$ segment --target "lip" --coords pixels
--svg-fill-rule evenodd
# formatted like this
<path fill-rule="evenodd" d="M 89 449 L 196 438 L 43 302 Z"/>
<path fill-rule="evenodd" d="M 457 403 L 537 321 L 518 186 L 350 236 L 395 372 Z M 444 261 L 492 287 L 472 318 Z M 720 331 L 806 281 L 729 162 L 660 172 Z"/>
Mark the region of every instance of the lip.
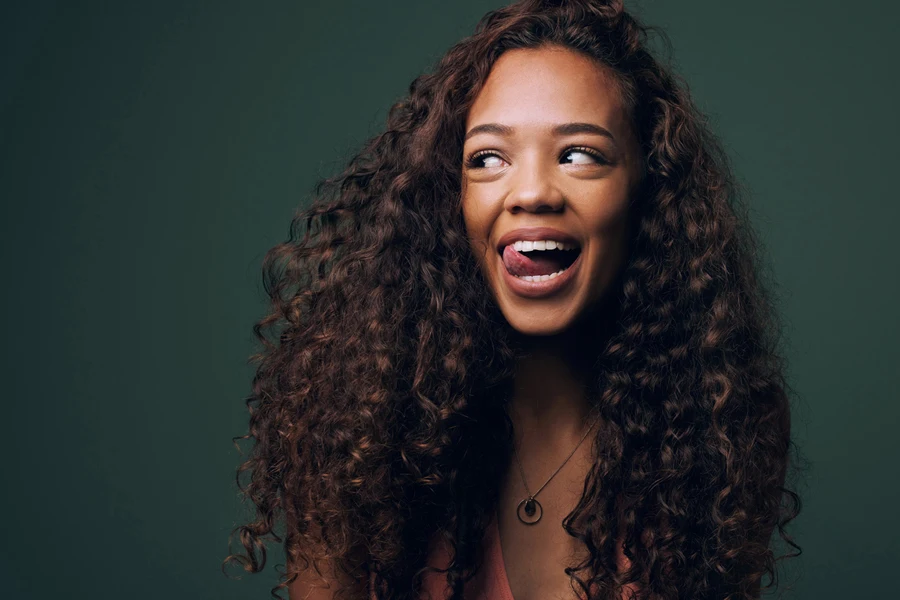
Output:
<path fill-rule="evenodd" d="M 501 256 L 498 256 L 499 266 L 504 280 L 508 288 L 518 295 L 528 298 L 540 298 L 556 294 L 571 283 L 580 267 L 582 260 L 583 253 L 579 253 L 574 262 L 560 275 L 552 279 L 545 281 L 530 282 L 519 278 L 508 272 Z M 549 239 L 547 238 L 534 238 L 538 239 Z M 514 238 L 518 239 L 528 239 L 526 238 Z"/>
<path fill-rule="evenodd" d="M 580 241 L 572 235 L 554 228 L 546 227 L 529 227 L 515 229 L 508 232 L 503 235 L 498 242 L 497 248 L 498 252 L 502 253 L 504 247 L 518 240 L 528 241 L 549 240 L 561 241 L 567 243 L 575 244 L 580 248 L 582 245 Z"/>

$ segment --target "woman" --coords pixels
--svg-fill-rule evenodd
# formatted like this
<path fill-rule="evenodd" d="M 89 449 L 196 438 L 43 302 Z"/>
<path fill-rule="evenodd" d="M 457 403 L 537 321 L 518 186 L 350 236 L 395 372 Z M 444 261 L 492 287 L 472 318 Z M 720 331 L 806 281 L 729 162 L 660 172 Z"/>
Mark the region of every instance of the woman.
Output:
<path fill-rule="evenodd" d="M 799 513 L 799 497 L 784 487 L 791 445 L 788 396 L 772 305 L 757 276 L 757 249 L 745 216 L 740 213 L 728 164 L 683 87 L 647 50 L 647 31 L 617 2 L 524 0 L 486 15 L 473 35 L 451 48 L 434 72 L 414 80 L 407 98 L 392 108 L 385 132 L 373 139 L 341 175 L 320 185 L 314 205 L 295 218 L 290 241 L 270 250 L 264 270 L 274 309 L 255 329 L 265 345 L 249 400 L 252 453 L 238 473 L 250 473 L 243 489 L 257 508 L 256 520 L 238 529 L 244 552 L 231 557 L 255 573 L 265 565 L 265 539 L 284 542 L 288 568 L 275 592 L 287 588 L 291 598 L 516 598 L 758 598 L 765 573 L 775 582 L 775 558 L 768 546 L 774 529 L 795 549 L 783 526 Z"/>

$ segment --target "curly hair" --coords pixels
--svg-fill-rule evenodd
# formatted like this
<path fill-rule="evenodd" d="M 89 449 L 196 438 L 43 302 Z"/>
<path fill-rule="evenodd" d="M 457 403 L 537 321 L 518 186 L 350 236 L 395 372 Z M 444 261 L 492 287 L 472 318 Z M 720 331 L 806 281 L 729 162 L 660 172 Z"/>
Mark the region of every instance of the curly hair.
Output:
<path fill-rule="evenodd" d="M 379 599 L 418 598 L 431 540 L 438 535 L 453 548 L 446 578 L 456 600 L 481 563 L 480 543 L 498 498 L 497 482 L 509 465 L 514 432 L 507 411 L 518 348 L 515 335 L 499 310 L 470 249 L 461 211 L 461 156 L 466 114 L 498 57 L 509 49 L 556 45 L 582 52 L 615 76 L 642 153 L 643 173 L 638 192 L 631 199 L 630 254 L 607 298 L 588 322 L 598 343 L 590 349 L 592 400 L 601 420 L 593 438 L 594 461 L 579 502 L 562 523 L 569 534 L 585 543 L 590 557 L 566 571 L 576 586 L 593 598 L 618 599 L 629 582 L 644 582 L 636 597 L 746 600 L 777 584 L 777 560 L 801 553 L 784 526 L 800 513 L 800 495 L 785 487 L 792 453 L 789 394 L 774 298 L 762 276 L 760 247 L 724 151 L 692 101 L 683 81 L 648 49 L 652 29 L 627 12 L 618 0 L 523 0 L 484 15 L 473 34 L 452 47 L 433 70 L 414 79 L 405 98 L 390 108 L 385 131 L 368 142 L 340 175 L 318 183 L 312 203 L 295 214 L 287 241 L 269 250 L 262 268 L 272 310 L 253 327 L 263 349 L 252 357 L 258 365 L 248 399 L 249 432 L 235 440 L 251 440 L 252 448 L 237 474 L 239 488 L 256 508 L 253 520 L 234 530 L 242 548 L 225 559 L 255 573 L 265 568 L 267 542 L 283 542 L 288 564 L 272 594 L 277 598 L 302 569 L 326 560 L 345 573 L 369 577 Z M 632 566 L 618 573 L 614 545 L 621 530 Z M 768 545 L 775 529 L 796 552 L 777 557 Z"/>

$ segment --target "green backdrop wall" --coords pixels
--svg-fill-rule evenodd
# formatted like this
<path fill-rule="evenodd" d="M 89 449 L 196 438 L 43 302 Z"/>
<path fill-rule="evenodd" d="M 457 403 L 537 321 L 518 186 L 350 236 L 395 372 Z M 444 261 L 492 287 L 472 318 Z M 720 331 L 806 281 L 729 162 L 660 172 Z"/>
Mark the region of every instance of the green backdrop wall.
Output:
<path fill-rule="evenodd" d="M 285 238 L 290 217 L 317 179 L 336 171 L 361 141 L 378 130 L 391 103 L 403 95 L 409 82 L 499 2 L 480 1 L 188 2 L 61 2 L 34 0 L 0 7 L 0 194 L 3 200 L 3 428 L 4 438 L 0 596 L 7 598 L 265 598 L 276 577 L 273 571 L 231 582 L 218 571 L 229 530 L 243 518 L 232 475 L 239 458 L 229 438 L 245 431 L 244 397 L 250 385 L 251 324 L 264 310 L 258 267 L 266 249 Z M 897 466 L 898 384 L 897 169 L 897 6 L 886 2 L 804 0 L 763 5 L 715 0 L 647 1 L 629 6 L 671 35 L 679 68 L 728 149 L 750 196 L 780 293 L 792 382 L 800 399 L 795 411 L 795 436 L 812 464 L 801 487 L 805 509 L 791 529 L 805 550 L 786 572 L 790 599 L 892 597 L 892 571 L 900 563 Z"/>

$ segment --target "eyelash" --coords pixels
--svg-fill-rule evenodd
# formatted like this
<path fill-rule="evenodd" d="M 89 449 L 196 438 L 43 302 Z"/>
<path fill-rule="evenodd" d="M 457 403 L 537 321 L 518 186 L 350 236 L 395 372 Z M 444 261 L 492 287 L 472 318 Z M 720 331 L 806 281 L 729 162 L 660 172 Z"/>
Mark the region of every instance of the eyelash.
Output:
<path fill-rule="evenodd" d="M 566 150 L 559 156 L 561 158 L 572 152 L 581 152 L 589 155 L 596 160 L 598 164 L 605 165 L 610 164 L 603 156 L 596 151 L 590 148 L 579 146 L 575 146 L 564 149 Z M 474 153 L 467 158 L 465 162 L 466 167 L 474 169 L 485 168 L 477 164 L 478 159 L 487 156 L 496 156 L 502 159 L 496 151 L 488 150 L 481 150 Z"/>

